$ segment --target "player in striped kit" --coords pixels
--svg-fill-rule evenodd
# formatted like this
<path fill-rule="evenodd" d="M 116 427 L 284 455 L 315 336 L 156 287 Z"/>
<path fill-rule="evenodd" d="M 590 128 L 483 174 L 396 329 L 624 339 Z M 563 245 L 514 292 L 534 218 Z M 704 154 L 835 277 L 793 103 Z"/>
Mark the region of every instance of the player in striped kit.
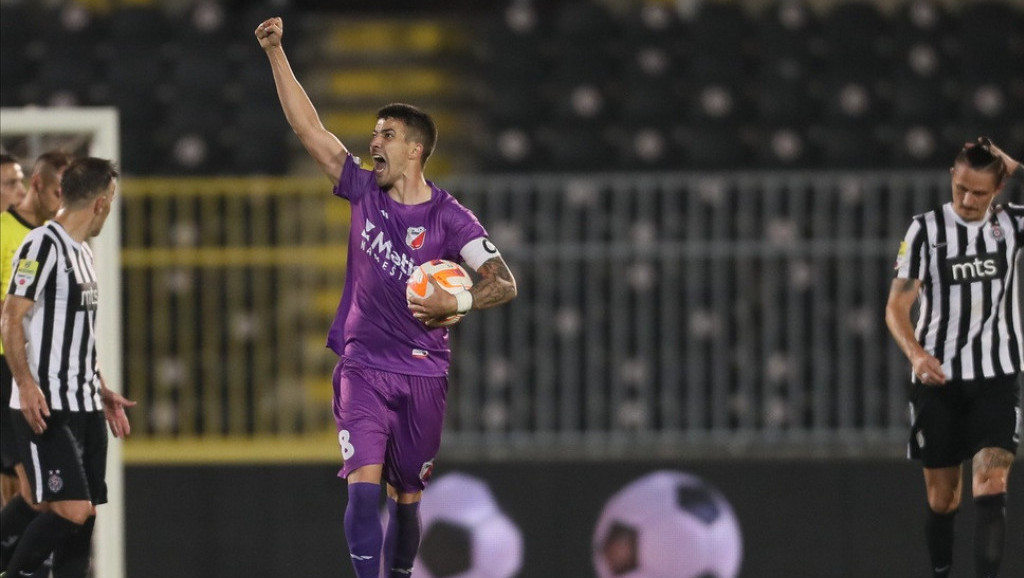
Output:
<path fill-rule="evenodd" d="M 952 201 L 937 209 L 915 216 L 900 247 L 886 310 L 886 321 L 891 333 L 912 365 L 911 403 L 912 423 L 908 454 L 923 464 L 929 512 L 925 528 L 934 577 L 949 577 L 952 563 L 955 516 L 961 504 L 963 460 L 972 460 L 972 492 L 977 510 L 974 547 L 977 577 L 994 578 L 1002 560 L 1006 529 L 1005 505 L 1009 472 L 1020 440 L 1021 428 L 1020 374 L 1024 352 L 1017 260 L 1024 237 L 1024 205 L 992 203 L 1009 177 L 1021 178 L 1021 166 L 986 138 L 968 144 L 957 154 L 951 171 Z M 915 329 L 910 318 L 913 304 L 920 301 L 920 315 Z"/>
<path fill-rule="evenodd" d="M 28 525 L 6 569 L 6 576 L 26 576 L 36 569 L 50 553 L 54 553 L 53 571 L 58 578 L 83 578 L 88 574 L 91 538 L 97 505 L 107 502 L 105 476 L 107 445 L 106 420 L 114 436 L 125 436 L 131 431 L 125 408 L 135 404 L 107 388 L 99 372 L 96 351 L 96 315 L 99 298 L 92 253 L 85 241 L 99 233 L 110 211 L 118 173 L 109 160 L 86 158 L 74 161 L 64 172 L 61 185 L 63 197 L 60 210 L 54 220 L 31 231 L 15 254 L 14 271 L 0 321 L 0 333 L 17 390 L 9 405 L 16 411 L 14 423 L 18 446 L 32 490 L 33 501 L 44 505 L 44 511 Z"/>
<path fill-rule="evenodd" d="M 7 288 L 13 275 L 12 261 L 28 232 L 52 219 L 60 208 L 61 200 L 60 186 L 63 172 L 73 159 L 69 153 L 59 150 L 51 150 L 40 155 L 34 163 L 27 192 L 21 202 L 0 214 L 0 287 Z M 7 494 L 8 488 L 4 488 L 4 508 L 0 512 L 0 571 L 6 567 L 21 535 L 42 508 L 33 502 L 27 478 L 17 447 L 12 415 L 8 406 L 13 386 L 13 379 L 2 348 L 0 347 L 0 402 L 3 408 L 0 412 L 0 460 L 6 469 L 9 463 L 13 481 L 13 494 Z M 50 572 L 49 564 L 44 564 L 35 575 L 39 577 L 48 577 Z M 0 290 L 0 312 L 5 300 L 5 292 Z M 0 474 L 0 480 L 6 481 L 7 476 Z"/>
<path fill-rule="evenodd" d="M 452 314 L 502 305 L 516 297 L 516 284 L 509 269 L 473 213 L 457 202 L 452 195 L 425 179 L 423 169 L 436 143 L 436 127 L 430 116 L 410 105 L 392 104 L 380 109 L 370 144 L 374 170 L 363 169 L 337 137 L 325 129 L 307 95 L 294 76 L 282 46 L 283 21 L 274 17 L 260 24 L 254 33 L 268 57 L 285 117 L 303 145 L 334 186 L 334 194 L 350 202 L 351 217 L 345 289 L 326 343 L 340 358 L 334 372 L 334 410 L 344 464 L 340 473 L 349 483 L 344 525 L 352 563 L 358 578 L 410 577 L 420 538 L 419 502 L 440 445 L 448 384 L 448 329 L 434 323 Z M 481 276 L 479 282 L 457 298 L 439 289 L 426 299 L 406 298 L 405 284 L 416 266 L 433 259 L 464 261 Z M 389 518 L 386 532 L 382 530 L 380 511 L 381 482 L 387 483 Z"/>

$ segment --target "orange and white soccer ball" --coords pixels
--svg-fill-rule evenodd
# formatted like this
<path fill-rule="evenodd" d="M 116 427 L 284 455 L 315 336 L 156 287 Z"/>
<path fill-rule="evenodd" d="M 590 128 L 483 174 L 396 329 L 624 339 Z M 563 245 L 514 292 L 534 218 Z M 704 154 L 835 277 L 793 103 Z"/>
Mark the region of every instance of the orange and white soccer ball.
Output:
<path fill-rule="evenodd" d="M 407 298 L 414 296 L 422 298 L 428 297 L 433 293 L 434 287 L 428 280 L 428 276 L 432 276 L 441 288 L 453 295 L 469 289 L 473 286 L 473 282 L 466 270 L 456 263 L 446 260 L 436 259 L 424 263 L 417 267 L 407 281 L 406 292 Z M 438 325 L 447 326 L 458 322 L 465 314 L 454 314 L 437 322 Z"/>

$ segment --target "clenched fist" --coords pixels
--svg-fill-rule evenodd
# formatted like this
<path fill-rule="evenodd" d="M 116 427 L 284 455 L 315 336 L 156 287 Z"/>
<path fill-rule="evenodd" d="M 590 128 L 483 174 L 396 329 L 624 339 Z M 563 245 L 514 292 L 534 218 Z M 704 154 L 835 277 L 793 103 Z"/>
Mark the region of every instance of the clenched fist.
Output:
<path fill-rule="evenodd" d="M 255 33 L 261 47 L 265 50 L 280 46 L 283 33 L 283 20 L 279 17 L 274 17 L 264 21 L 256 28 Z"/>

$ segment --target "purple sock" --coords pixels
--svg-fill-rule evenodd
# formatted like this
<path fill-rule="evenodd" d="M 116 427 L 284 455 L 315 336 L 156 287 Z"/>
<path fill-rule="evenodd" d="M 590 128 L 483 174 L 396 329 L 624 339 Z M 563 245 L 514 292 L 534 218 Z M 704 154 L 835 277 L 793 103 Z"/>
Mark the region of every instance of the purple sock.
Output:
<path fill-rule="evenodd" d="M 383 535 L 379 513 L 380 485 L 372 483 L 359 482 L 348 485 L 348 501 L 344 518 L 344 527 L 353 567 L 358 578 L 380 578 L 380 556 L 382 547 Z"/>
<path fill-rule="evenodd" d="M 385 560 L 388 564 L 389 573 L 387 578 L 407 578 L 411 575 L 421 536 L 421 526 L 419 514 L 419 502 L 407 504 L 396 504 L 392 507 L 393 501 L 389 501 L 389 510 L 391 514 L 388 526 L 388 534 L 393 543 L 390 552 L 386 551 L 386 556 Z"/>

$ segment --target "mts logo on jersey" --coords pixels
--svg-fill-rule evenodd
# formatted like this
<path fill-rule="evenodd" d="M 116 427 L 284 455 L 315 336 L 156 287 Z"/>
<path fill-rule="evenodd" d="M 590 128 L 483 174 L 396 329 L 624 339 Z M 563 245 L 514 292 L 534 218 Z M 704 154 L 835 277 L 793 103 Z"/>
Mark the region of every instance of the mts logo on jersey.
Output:
<path fill-rule="evenodd" d="M 986 254 L 948 259 L 944 262 L 943 273 L 945 282 L 949 284 L 962 284 L 1003 278 L 1006 271 L 1006 263 L 997 253 Z"/>
<path fill-rule="evenodd" d="M 390 239 L 386 239 L 384 230 L 379 228 L 367 218 L 362 234 L 361 249 L 377 262 L 392 276 L 401 271 L 401 278 L 406 279 L 411 275 L 415 267 L 414 262 L 404 253 L 399 253 Z"/>
<path fill-rule="evenodd" d="M 81 307 L 87 310 L 95 310 L 97 307 L 99 299 L 99 293 L 97 283 L 93 282 L 80 284 L 81 291 L 80 306 Z"/>

